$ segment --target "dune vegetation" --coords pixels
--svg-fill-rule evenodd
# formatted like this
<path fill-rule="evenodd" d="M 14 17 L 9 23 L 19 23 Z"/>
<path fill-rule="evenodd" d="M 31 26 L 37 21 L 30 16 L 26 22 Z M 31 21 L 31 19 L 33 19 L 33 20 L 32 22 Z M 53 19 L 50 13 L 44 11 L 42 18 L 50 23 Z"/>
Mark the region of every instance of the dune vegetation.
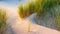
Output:
<path fill-rule="evenodd" d="M 0 7 L 0 34 L 6 34 L 7 27 L 6 20 L 7 22 L 7 17 L 6 12 L 2 9 Z"/>
<path fill-rule="evenodd" d="M 37 15 L 39 19 L 42 14 L 44 16 L 48 11 L 49 15 L 50 13 L 52 17 L 56 18 L 57 22 L 57 27 L 59 31 L 60 29 L 60 11 L 59 9 L 56 13 L 54 10 L 55 9 L 51 9 L 54 11 L 50 11 L 51 8 L 55 8 L 55 7 L 60 5 L 60 0 L 36 0 L 36 2 L 31 2 L 33 3 L 28 2 L 25 6 L 22 5 L 18 7 L 19 11 L 18 11 L 21 18 L 25 18 L 29 16 L 34 13 L 37 13 Z"/>

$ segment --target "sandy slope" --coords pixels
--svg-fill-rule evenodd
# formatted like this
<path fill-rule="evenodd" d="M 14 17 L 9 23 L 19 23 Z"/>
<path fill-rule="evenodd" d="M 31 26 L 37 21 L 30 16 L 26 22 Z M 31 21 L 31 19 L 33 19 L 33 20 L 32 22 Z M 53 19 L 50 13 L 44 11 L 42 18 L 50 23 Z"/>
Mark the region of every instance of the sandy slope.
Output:
<path fill-rule="evenodd" d="M 33 23 L 28 20 L 29 19 L 24 19 L 24 20 L 20 18 L 17 12 L 17 8 L 13 7 L 4 6 L 0 6 L 6 9 L 7 11 L 8 17 L 9 15 L 8 23 L 12 28 L 12 29 L 14 33 L 15 34 L 60 34 L 60 32 L 55 30 L 50 29 L 45 27 L 34 24 L 31 24 Z M 31 28 L 29 33 L 28 30 L 28 26 L 30 22 L 31 26 L 30 28 Z"/>

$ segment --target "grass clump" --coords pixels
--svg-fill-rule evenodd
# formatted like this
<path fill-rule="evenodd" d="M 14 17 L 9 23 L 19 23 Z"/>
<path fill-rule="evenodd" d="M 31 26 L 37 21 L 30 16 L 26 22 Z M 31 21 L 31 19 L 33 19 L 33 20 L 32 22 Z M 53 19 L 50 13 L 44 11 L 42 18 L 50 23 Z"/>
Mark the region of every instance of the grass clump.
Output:
<path fill-rule="evenodd" d="M 2 9 L 0 9 L 0 34 L 6 34 L 7 24 L 6 23 L 7 19 L 6 12 Z"/>

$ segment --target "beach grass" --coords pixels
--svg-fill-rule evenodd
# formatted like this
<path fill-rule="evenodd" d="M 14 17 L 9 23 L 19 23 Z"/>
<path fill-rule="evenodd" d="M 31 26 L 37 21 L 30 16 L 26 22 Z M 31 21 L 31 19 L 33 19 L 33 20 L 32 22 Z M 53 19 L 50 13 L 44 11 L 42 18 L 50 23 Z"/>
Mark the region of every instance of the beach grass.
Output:
<path fill-rule="evenodd" d="M 7 22 L 7 17 L 6 12 L 2 9 L 0 9 L 0 34 L 6 34 L 7 27 L 6 20 Z"/>

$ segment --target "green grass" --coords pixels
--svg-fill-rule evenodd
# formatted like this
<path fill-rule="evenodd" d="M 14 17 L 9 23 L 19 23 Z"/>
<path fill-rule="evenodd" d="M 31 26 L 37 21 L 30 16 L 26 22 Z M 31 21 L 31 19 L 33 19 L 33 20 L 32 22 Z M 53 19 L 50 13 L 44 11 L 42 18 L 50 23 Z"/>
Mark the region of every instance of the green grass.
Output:
<path fill-rule="evenodd" d="M 19 11 L 20 17 L 25 18 L 23 17 L 27 18 L 26 17 L 31 15 L 33 13 L 37 13 L 38 17 L 39 16 L 46 11 L 49 11 L 47 12 L 52 13 L 48 10 L 53 7 L 55 7 L 58 3 L 59 5 L 59 0 L 36 0 L 36 2 L 34 4 L 33 2 L 31 3 L 27 2 L 29 3 L 27 4 L 23 7 L 23 5 L 22 5 L 18 7 Z"/>

